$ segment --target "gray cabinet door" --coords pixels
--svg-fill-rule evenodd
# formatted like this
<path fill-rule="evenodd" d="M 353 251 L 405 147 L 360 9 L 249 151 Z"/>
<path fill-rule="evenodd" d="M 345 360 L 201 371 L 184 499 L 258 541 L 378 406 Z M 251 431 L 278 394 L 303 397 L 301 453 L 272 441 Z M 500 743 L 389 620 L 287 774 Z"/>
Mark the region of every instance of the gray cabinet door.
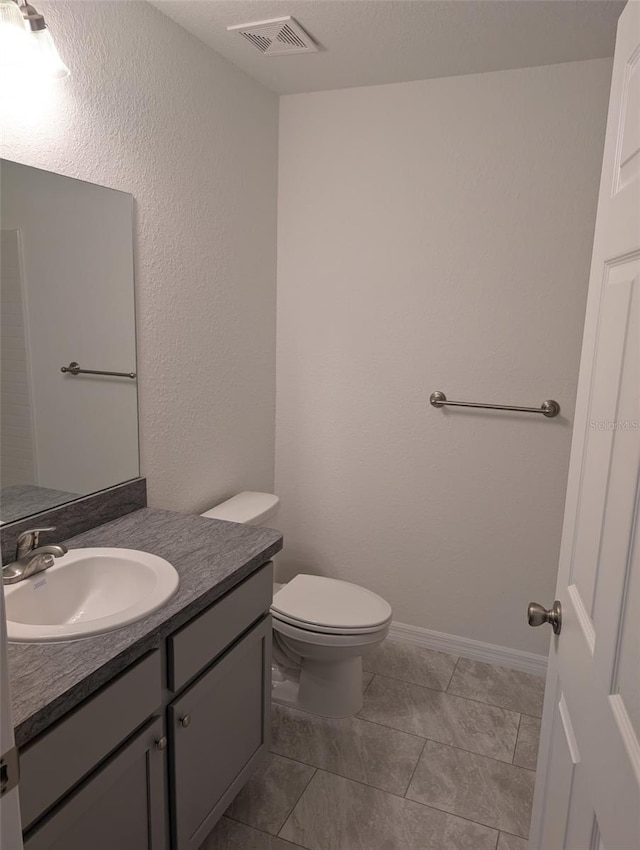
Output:
<path fill-rule="evenodd" d="M 20 752 L 20 801 L 23 829 L 28 830 L 50 809 L 63 799 L 68 792 L 91 775 L 97 766 L 117 751 L 125 740 L 148 720 L 160 714 L 162 673 L 161 652 L 153 651 L 89 698 Z"/>
<path fill-rule="evenodd" d="M 226 808 L 266 753 L 269 746 L 271 671 L 271 618 L 267 615 L 169 707 L 170 763 L 174 850 L 196 850 L 209 833 Z"/>
<path fill-rule="evenodd" d="M 166 850 L 165 781 L 165 750 L 157 750 L 156 743 L 163 735 L 161 718 L 148 724 L 134 739 L 114 756 L 73 793 L 68 796 L 44 821 L 25 836 L 25 850 L 145 850 Z"/>

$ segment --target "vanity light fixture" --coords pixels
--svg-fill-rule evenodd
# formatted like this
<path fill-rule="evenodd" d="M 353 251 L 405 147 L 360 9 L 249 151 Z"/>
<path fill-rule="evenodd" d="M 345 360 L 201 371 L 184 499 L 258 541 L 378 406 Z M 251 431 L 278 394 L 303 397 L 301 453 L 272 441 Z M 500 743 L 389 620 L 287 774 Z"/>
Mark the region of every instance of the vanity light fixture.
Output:
<path fill-rule="evenodd" d="M 55 78 L 63 78 L 70 75 L 70 71 L 62 60 L 43 16 L 31 4 L 25 3 L 20 7 L 28 32 L 29 30 L 32 49 L 36 63 L 47 76 Z"/>
<path fill-rule="evenodd" d="M 22 69 L 27 66 L 30 48 L 29 35 L 25 27 L 25 21 L 15 0 L 0 0 L 0 64 L 3 69 Z"/>
<path fill-rule="evenodd" d="M 25 2 L 19 5 L 19 0 L 0 0 L 0 49 L 2 56 L 0 63 L 4 68 L 12 68 L 44 77 L 59 78 L 69 76 L 70 72 L 60 56 L 44 18 L 33 6 Z"/>

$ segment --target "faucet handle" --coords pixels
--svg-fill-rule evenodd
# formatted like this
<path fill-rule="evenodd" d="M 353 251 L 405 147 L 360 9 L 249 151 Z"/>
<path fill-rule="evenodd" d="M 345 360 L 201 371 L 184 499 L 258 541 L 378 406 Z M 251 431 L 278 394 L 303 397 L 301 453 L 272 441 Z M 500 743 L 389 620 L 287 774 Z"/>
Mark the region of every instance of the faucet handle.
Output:
<path fill-rule="evenodd" d="M 18 560 L 23 557 L 39 545 L 39 537 L 40 533 L 53 531 L 57 528 L 54 526 L 49 526 L 26 530 L 19 535 L 17 539 L 17 544 L 16 559 Z"/>

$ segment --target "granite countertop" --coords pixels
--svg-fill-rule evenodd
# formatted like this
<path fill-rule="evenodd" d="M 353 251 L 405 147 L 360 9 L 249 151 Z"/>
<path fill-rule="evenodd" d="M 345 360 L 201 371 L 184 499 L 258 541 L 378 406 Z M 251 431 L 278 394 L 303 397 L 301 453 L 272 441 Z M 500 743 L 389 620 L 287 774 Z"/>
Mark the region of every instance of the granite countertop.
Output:
<path fill-rule="evenodd" d="M 0 524 L 8 523 L 80 498 L 80 494 L 25 484 L 2 488 L 0 492 Z"/>
<path fill-rule="evenodd" d="M 21 747 L 150 650 L 159 647 L 164 639 L 257 569 L 282 548 L 282 533 L 271 529 L 226 522 L 173 512 L 145 508 L 64 541 L 70 549 L 104 546 L 137 549 L 163 557 L 175 567 L 180 577 L 180 588 L 164 607 L 141 620 L 116 630 L 92 637 L 69 642 L 34 644 L 8 643 L 9 670 L 12 693 L 12 707 L 17 746 Z"/>

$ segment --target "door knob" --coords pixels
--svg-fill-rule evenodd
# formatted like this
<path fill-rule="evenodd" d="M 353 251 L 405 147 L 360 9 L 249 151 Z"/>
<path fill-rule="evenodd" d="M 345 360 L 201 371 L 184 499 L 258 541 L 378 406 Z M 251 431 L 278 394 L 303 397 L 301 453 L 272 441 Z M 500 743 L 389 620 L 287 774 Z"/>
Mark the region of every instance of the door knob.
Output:
<path fill-rule="evenodd" d="M 554 634 L 559 635 L 561 630 L 562 620 L 562 612 L 561 603 L 556 599 L 551 609 L 546 609 L 538 603 L 531 602 L 528 607 L 528 622 L 530 626 L 535 627 L 539 626 L 545 623 L 549 623 L 552 627 Z"/>
<path fill-rule="evenodd" d="M 156 740 L 155 742 L 155 746 L 157 750 L 164 750 L 167 746 L 167 740 L 166 736 L 162 736 L 162 737 Z"/>
<path fill-rule="evenodd" d="M 191 722 L 191 716 L 188 714 L 186 714 L 178 720 L 181 726 L 185 728 L 189 726 Z"/>

